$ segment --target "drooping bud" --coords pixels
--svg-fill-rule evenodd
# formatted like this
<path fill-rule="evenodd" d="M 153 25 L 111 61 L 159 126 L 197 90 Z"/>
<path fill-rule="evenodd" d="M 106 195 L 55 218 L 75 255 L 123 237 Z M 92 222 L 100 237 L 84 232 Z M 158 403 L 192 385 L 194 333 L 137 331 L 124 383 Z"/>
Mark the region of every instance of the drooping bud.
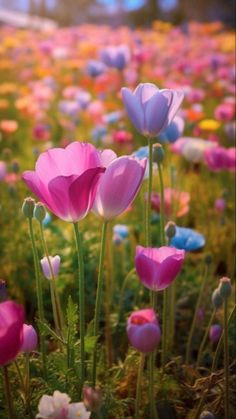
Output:
<path fill-rule="evenodd" d="M 44 204 L 40 202 L 36 203 L 34 210 L 34 217 L 41 223 L 42 223 L 46 216 L 46 210 Z"/>
<path fill-rule="evenodd" d="M 166 225 L 165 228 L 165 232 L 168 239 L 170 239 L 174 237 L 176 233 L 176 225 L 173 221 L 169 221 Z"/>
<path fill-rule="evenodd" d="M 231 295 L 232 291 L 232 287 L 230 279 L 226 277 L 224 277 L 220 279 L 220 283 L 218 289 L 219 287 L 219 293 L 223 299 L 226 299 Z"/>
<path fill-rule="evenodd" d="M 164 150 L 161 144 L 157 143 L 153 145 L 153 162 L 158 163 L 156 164 L 161 164 L 163 162 L 164 158 L 165 155 Z"/>
<path fill-rule="evenodd" d="M 35 330 L 32 325 L 23 324 L 23 342 L 20 350 L 23 352 L 28 353 L 35 350 L 37 346 L 38 340 L 37 334 Z"/>
<path fill-rule="evenodd" d="M 33 218 L 34 209 L 35 205 L 35 200 L 33 198 L 29 197 L 27 198 L 25 198 L 25 199 L 22 206 L 22 210 L 23 214 L 26 218 L 31 219 Z"/>
<path fill-rule="evenodd" d="M 212 303 L 215 309 L 218 309 L 222 307 L 223 303 L 223 299 L 219 292 L 219 289 L 218 288 L 214 290 L 212 296 Z"/>
<path fill-rule="evenodd" d="M 59 273 L 61 257 L 58 255 L 54 256 L 49 256 L 49 258 L 53 274 L 54 277 L 57 277 Z M 43 273 L 46 278 L 50 280 L 52 279 L 52 275 L 49 263 L 47 257 L 45 257 L 40 260 L 40 261 Z"/>
<path fill-rule="evenodd" d="M 83 391 L 83 401 L 86 407 L 89 411 L 95 412 L 99 410 L 101 406 L 102 402 L 102 395 L 101 388 L 100 390 L 97 386 L 94 390 L 93 388 L 88 386 L 84 386 Z"/>

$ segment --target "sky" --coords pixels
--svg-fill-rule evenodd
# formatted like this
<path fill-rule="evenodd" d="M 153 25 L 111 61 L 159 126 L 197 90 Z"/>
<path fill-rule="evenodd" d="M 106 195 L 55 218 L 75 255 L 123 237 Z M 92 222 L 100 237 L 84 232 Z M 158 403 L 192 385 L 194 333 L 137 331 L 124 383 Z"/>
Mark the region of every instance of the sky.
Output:
<path fill-rule="evenodd" d="M 123 0 L 124 8 L 127 10 L 135 10 L 137 9 L 145 4 L 145 0 Z M 167 11 L 170 10 L 175 7 L 178 1 L 179 0 L 159 0 L 159 3 L 163 10 Z M 117 4 L 117 0 L 97 0 L 97 2 L 106 5 L 111 10 L 116 10 Z M 28 9 L 29 1 L 27 0 L 18 0 L 18 4 L 19 10 L 21 10 L 25 11 Z M 53 8 L 56 4 L 57 0 L 45 0 L 48 5 L 48 6 Z M 1 0 L 0 3 L 1 5 Z"/>

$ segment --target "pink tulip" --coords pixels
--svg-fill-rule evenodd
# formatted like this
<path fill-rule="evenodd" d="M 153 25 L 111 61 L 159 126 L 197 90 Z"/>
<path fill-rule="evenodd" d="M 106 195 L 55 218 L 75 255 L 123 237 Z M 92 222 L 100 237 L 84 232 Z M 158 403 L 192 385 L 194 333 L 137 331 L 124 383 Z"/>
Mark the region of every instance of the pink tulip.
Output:
<path fill-rule="evenodd" d="M 23 340 L 23 334 L 24 312 L 23 307 L 19 305 L 12 301 L 9 300 L 4 302 L 0 303 L 0 364 L 1 366 L 6 364 L 13 360 L 17 355 L 20 350 Z"/>
<path fill-rule="evenodd" d="M 102 153 L 98 152 L 94 146 L 87 143 L 73 142 L 64 149 L 59 148 L 55 148 L 41 154 L 36 163 L 35 171 L 27 171 L 23 173 L 23 178 L 28 186 L 35 194 L 55 215 L 64 220 L 70 222 L 76 222 L 85 217 L 93 205 L 95 199 L 98 182 L 101 175 L 105 170 L 102 160 L 102 155 L 110 154 L 106 150 Z"/>
<path fill-rule="evenodd" d="M 133 312 L 128 319 L 127 328 L 127 332 L 129 340 L 132 346 L 138 350 L 142 352 L 147 353 L 151 352 L 158 346 L 161 337 L 161 333 L 158 321 L 156 317 L 155 311 L 152 309 L 144 309 Z"/>
<path fill-rule="evenodd" d="M 209 169 L 216 172 L 223 170 L 235 171 L 236 155 L 236 148 L 231 148 L 227 149 L 223 147 L 222 147 L 217 146 L 210 149 L 205 150 L 204 155 L 205 161 Z"/>
<path fill-rule="evenodd" d="M 184 250 L 179 250 L 173 247 L 169 247 L 165 246 L 158 248 L 156 248 L 137 246 L 135 260 L 136 270 L 139 277 L 144 286 L 154 291 L 158 291 L 163 290 L 169 286 L 174 280 L 180 271 L 183 263 L 184 262 L 185 252 Z"/>
<path fill-rule="evenodd" d="M 145 173 L 146 165 L 146 159 L 138 160 L 133 157 L 124 156 L 113 160 L 108 166 L 105 173 L 100 180 L 93 208 L 94 212 L 101 216 L 106 220 L 111 220 L 113 219 L 125 211 L 131 204 L 135 198 L 140 188 Z"/>

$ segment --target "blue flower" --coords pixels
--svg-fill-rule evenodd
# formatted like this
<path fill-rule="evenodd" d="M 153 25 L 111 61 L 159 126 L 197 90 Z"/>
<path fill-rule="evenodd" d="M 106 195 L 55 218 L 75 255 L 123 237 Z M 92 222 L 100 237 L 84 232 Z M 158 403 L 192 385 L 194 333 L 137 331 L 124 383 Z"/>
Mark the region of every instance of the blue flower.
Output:
<path fill-rule="evenodd" d="M 170 244 L 178 249 L 189 251 L 192 251 L 197 250 L 201 248 L 205 245 L 205 239 L 203 235 L 193 230 L 188 228 L 180 227 L 176 226 L 176 232 L 175 236 L 171 239 Z"/>
<path fill-rule="evenodd" d="M 134 156 L 140 160 L 142 160 L 144 158 L 148 158 L 149 153 L 148 150 L 148 146 L 145 146 L 141 147 L 136 151 L 132 154 Z"/>
<path fill-rule="evenodd" d="M 181 117 L 177 116 L 176 116 L 172 122 L 166 127 L 166 129 L 159 134 L 159 139 L 161 142 L 168 143 L 173 143 L 182 135 L 184 128 L 184 121 Z"/>
<path fill-rule="evenodd" d="M 104 72 L 106 68 L 104 64 L 100 61 L 96 60 L 89 60 L 89 61 L 87 65 L 87 70 L 88 74 L 92 77 L 96 77 L 100 75 Z"/>
<path fill-rule="evenodd" d="M 128 226 L 121 224 L 116 224 L 113 228 L 113 230 L 114 234 L 118 235 L 123 239 L 127 238 L 129 234 L 129 230 Z"/>

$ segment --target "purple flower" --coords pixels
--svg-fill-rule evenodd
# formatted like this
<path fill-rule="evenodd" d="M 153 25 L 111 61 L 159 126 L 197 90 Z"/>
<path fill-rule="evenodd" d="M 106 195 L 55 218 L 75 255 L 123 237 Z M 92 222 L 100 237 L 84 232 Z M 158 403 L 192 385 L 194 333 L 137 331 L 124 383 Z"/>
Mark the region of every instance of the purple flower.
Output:
<path fill-rule="evenodd" d="M 160 341 L 161 333 L 158 321 L 155 313 L 153 309 L 144 309 L 133 312 L 128 319 L 127 328 L 127 332 L 129 340 L 133 347 L 142 352 L 146 353 L 151 352 L 156 348 Z"/>
<path fill-rule="evenodd" d="M 220 325 L 216 324 L 215 324 L 210 327 L 209 336 L 209 338 L 212 343 L 217 343 L 219 340 L 221 336 L 222 332 L 222 327 Z"/>
<path fill-rule="evenodd" d="M 142 83 L 138 85 L 133 93 L 129 89 L 125 87 L 121 89 L 122 98 L 129 117 L 138 131 L 145 136 L 156 136 L 170 124 L 174 118 L 183 100 L 184 96 L 183 92 L 181 91 L 170 89 L 165 89 L 161 90 L 153 84 L 149 83 Z"/>
<path fill-rule="evenodd" d="M 101 54 L 101 58 L 104 63 L 109 67 L 117 68 L 119 70 L 123 70 L 129 61 L 130 59 L 130 51 L 127 45 L 121 45 L 119 46 L 109 46 L 103 50 L 102 50 Z"/>

